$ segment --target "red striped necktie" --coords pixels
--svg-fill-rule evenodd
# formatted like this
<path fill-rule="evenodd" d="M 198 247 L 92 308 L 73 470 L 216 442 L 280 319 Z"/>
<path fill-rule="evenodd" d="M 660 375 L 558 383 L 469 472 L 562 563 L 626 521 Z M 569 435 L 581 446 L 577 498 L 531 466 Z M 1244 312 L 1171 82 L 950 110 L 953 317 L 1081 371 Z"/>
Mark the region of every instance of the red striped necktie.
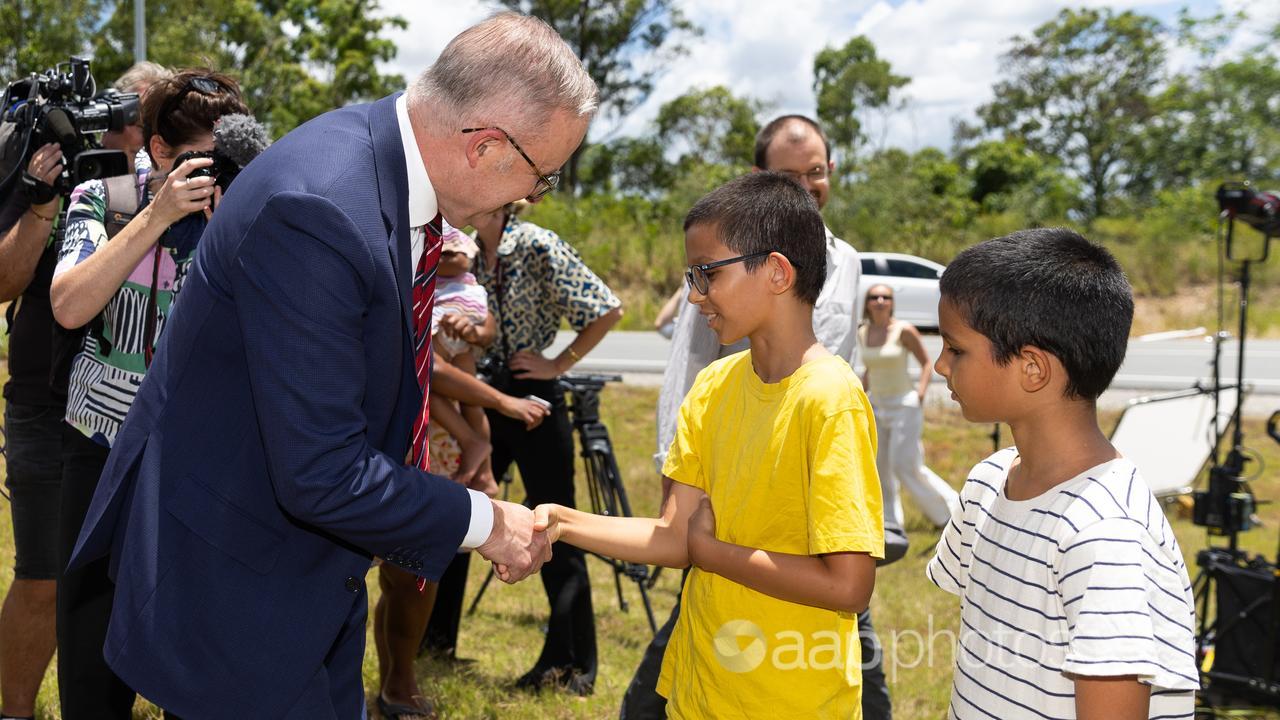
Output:
<path fill-rule="evenodd" d="M 441 215 L 437 214 L 427 225 L 413 229 L 423 235 L 423 251 L 415 272 L 413 283 L 413 314 L 415 334 L 415 368 L 417 380 L 422 392 L 421 407 L 413 425 L 410 464 L 424 470 L 429 468 L 428 438 L 427 427 L 429 416 L 429 386 L 432 367 L 431 336 L 432 315 L 437 268 L 442 246 Z"/>

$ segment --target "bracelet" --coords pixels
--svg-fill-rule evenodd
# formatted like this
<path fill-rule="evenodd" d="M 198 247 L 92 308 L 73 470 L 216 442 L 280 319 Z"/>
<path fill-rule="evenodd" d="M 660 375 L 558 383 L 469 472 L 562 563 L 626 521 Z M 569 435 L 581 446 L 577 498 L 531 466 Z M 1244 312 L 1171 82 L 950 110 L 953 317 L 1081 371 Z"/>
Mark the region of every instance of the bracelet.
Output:
<path fill-rule="evenodd" d="M 42 221 L 53 223 L 56 217 L 46 217 L 42 215 L 35 211 L 34 207 L 29 207 L 27 211 Z"/>
<path fill-rule="evenodd" d="M 566 347 L 566 352 L 570 355 L 573 360 L 575 364 L 581 362 L 582 358 L 577 352 L 575 352 L 571 345 Z"/>

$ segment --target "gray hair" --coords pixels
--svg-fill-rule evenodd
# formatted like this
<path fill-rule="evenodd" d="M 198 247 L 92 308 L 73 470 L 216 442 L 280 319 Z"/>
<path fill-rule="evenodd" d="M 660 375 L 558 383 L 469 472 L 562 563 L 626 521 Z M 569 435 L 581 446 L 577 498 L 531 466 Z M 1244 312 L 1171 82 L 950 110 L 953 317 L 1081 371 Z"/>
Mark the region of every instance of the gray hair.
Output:
<path fill-rule="evenodd" d="M 167 68 L 156 63 L 148 61 L 143 61 L 133 65 L 118 78 L 113 87 L 123 92 L 132 92 L 136 90 L 143 94 L 149 87 L 162 80 L 167 80 L 173 76 L 173 72 Z"/>
<path fill-rule="evenodd" d="M 555 111 L 566 111 L 577 117 L 591 117 L 598 108 L 598 91 L 596 85 L 572 50 L 552 27 L 537 18 L 513 12 L 501 12 L 462 32 L 450 41 L 434 64 L 422 73 L 408 90 L 407 101 L 413 107 L 429 99 L 437 105 L 427 121 L 442 127 L 458 123 L 507 122 L 513 131 L 540 129 Z"/>

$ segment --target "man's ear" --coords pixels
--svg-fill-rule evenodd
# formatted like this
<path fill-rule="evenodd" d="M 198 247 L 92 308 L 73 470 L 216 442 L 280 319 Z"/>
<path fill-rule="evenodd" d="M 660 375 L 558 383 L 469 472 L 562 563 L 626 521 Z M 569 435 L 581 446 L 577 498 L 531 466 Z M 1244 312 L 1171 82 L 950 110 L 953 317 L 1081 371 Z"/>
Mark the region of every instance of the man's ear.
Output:
<path fill-rule="evenodd" d="M 498 130 L 480 130 L 467 135 L 468 139 L 465 146 L 465 152 L 469 167 L 476 168 L 485 154 L 494 150 L 495 144 L 499 142 Z"/>
<path fill-rule="evenodd" d="M 1056 378 L 1061 369 L 1052 354 L 1036 346 L 1028 345 L 1023 347 L 1016 358 L 1019 368 L 1019 381 L 1023 390 L 1030 393 L 1038 392 L 1051 384 Z"/>

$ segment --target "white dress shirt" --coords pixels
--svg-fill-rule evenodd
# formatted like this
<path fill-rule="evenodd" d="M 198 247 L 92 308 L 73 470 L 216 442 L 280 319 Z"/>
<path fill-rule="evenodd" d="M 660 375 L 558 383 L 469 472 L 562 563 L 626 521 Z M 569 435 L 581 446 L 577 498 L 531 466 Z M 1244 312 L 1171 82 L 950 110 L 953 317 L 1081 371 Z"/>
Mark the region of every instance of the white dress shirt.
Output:
<path fill-rule="evenodd" d="M 416 269 L 424 250 L 424 233 L 422 228 L 438 214 L 438 201 L 421 156 L 407 112 L 406 98 L 403 93 L 396 101 L 395 105 L 405 157 L 408 182 L 408 211 L 412 252 L 412 267 Z M 468 489 L 471 505 L 471 514 L 468 530 L 460 546 L 464 550 L 476 549 L 487 540 L 492 530 L 493 522 L 493 504 L 484 493 Z"/>

